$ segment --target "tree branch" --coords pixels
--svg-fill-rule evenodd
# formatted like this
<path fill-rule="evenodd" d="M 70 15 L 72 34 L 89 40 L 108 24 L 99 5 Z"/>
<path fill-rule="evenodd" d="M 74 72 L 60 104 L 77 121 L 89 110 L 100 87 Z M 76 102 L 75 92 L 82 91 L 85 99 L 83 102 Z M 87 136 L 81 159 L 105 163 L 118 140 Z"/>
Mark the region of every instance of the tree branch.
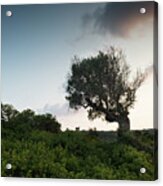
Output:
<path fill-rule="evenodd" d="M 101 105 L 97 105 L 97 104 L 92 102 L 90 99 L 90 98 L 87 97 L 86 100 L 89 106 L 95 110 L 95 111 L 102 112 L 104 115 L 105 113 L 105 119 L 110 122 L 118 121 L 118 117 L 120 116 L 116 115 L 114 111 L 110 109 L 111 110 L 106 109 L 102 106 Z"/>

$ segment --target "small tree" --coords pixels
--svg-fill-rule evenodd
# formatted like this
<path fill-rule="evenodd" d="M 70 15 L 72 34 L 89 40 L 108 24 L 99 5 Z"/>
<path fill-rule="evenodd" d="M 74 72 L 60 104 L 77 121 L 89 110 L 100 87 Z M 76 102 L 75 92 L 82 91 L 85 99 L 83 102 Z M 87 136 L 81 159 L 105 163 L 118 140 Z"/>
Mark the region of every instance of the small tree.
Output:
<path fill-rule="evenodd" d="M 66 90 L 68 94 L 66 98 L 69 102 L 69 107 L 76 109 L 83 107 L 88 110 L 88 118 L 93 120 L 98 117 L 102 117 L 109 122 L 118 122 L 120 131 L 126 131 L 130 129 L 130 121 L 128 117 L 130 108 L 133 107 L 135 101 L 136 95 L 136 91 L 142 83 L 145 77 L 142 73 L 137 71 L 136 77 L 131 81 L 130 74 L 130 68 L 127 64 L 124 56 L 121 50 L 118 50 L 111 47 L 107 53 L 99 52 L 98 56 L 81 59 L 74 57 L 73 63 L 71 67 L 71 74 L 69 74 L 67 84 Z"/>
<path fill-rule="evenodd" d="M 1 121 L 3 122 L 7 122 L 16 117 L 19 113 L 12 105 L 6 104 L 2 104 L 1 102 Z"/>

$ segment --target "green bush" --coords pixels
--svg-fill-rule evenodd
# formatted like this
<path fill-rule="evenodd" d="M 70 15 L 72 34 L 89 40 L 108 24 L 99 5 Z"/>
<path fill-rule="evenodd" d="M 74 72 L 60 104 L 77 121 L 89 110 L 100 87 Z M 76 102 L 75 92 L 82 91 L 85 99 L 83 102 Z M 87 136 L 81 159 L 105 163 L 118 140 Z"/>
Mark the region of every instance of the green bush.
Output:
<path fill-rule="evenodd" d="M 118 142 L 110 143 L 104 141 L 98 138 L 92 138 L 87 133 L 77 132 L 64 132 L 57 134 L 53 134 L 45 131 L 33 130 L 27 139 L 2 139 L 2 176 L 25 177 L 41 177 L 60 178 L 105 179 L 120 179 L 143 180 L 155 180 L 154 171 L 155 166 L 153 160 L 153 156 L 147 152 L 141 151 L 130 145 Z M 6 170 L 6 163 L 12 163 L 12 170 Z M 139 172 L 141 167 L 145 167 L 147 171 L 144 175 Z"/>

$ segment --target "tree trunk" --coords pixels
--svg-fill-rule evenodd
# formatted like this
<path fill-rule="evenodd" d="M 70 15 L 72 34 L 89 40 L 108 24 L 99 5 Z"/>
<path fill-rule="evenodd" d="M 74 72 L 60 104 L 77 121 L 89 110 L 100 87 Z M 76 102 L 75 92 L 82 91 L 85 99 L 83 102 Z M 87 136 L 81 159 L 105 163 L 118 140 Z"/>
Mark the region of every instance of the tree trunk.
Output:
<path fill-rule="evenodd" d="M 126 132 L 130 130 L 130 121 L 128 117 L 129 116 L 124 116 L 120 118 L 118 123 L 119 123 L 118 135 L 120 136 L 121 135 Z"/>

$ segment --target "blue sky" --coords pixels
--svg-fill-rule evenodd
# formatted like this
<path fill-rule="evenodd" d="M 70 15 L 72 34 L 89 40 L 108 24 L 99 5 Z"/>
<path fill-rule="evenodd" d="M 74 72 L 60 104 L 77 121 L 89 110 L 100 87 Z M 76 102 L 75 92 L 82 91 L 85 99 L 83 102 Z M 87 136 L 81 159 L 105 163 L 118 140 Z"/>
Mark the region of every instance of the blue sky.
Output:
<path fill-rule="evenodd" d="M 122 48 L 126 54 L 127 58 L 127 62 L 131 65 L 133 71 L 138 68 L 146 69 L 152 66 L 153 62 L 153 19 L 151 11 L 151 4 L 140 4 L 147 7 L 147 14 L 140 18 L 139 11 L 139 4 L 135 4 L 134 8 L 130 14 L 131 19 L 128 19 L 129 16 L 124 14 L 122 4 L 114 4 L 96 3 L 86 4 L 82 4 L 62 4 L 40 5 L 20 5 L 2 6 L 2 97 L 2 102 L 12 104 L 19 110 L 30 108 L 40 113 L 50 112 L 57 116 L 58 120 L 64 125 L 63 129 L 68 127 L 73 128 L 78 125 L 84 128 L 96 127 L 102 130 L 108 130 L 107 124 L 98 120 L 91 122 L 87 119 L 86 113 L 83 109 L 77 113 L 69 111 L 65 97 L 65 92 L 66 78 L 71 66 L 71 60 L 75 54 L 82 57 L 94 55 L 100 50 L 107 50 L 111 45 Z M 152 127 L 153 123 L 153 116 L 148 117 L 149 113 L 151 115 L 153 106 L 152 99 L 153 78 L 152 73 L 143 86 L 147 87 L 138 94 L 140 99 L 145 92 L 144 102 L 140 100 L 135 107 L 138 107 L 134 114 L 131 113 L 131 120 L 133 120 L 132 128 Z M 147 127 L 138 123 L 139 117 L 138 111 L 146 102 L 144 117 L 146 119 L 143 123 L 148 123 Z M 116 13 L 118 7 L 120 13 L 125 16 L 114 14 L 116 24 L 112 22 L 108 10 Z M 13 14 L 10 18 L 6 16 L 6 10 L 11 10 Z M 116 33 L 114 29 L 120 29 Z M 131 6 L 127 4 L 126 8 Z"/>
<path fill-rule="evenodd" d="M 92 4 L 89 5 L 85 4 L 80 5 L 72 4 L 70 5 L 50 5 L 16 6 L 4 6 L 2 9 L 2 64 L 3 93 L 3 100 L 6 102 L 10 102 L 20 109 L 23 109 L 25 105 L 30 106 L 36 103 L 35 108 L 40 106 L 48 101 L 51 97 L 58 100 L 58 97 L 63 90 L 64 81 L 66 80 L 66 76 L 71 62 L 71 58 L 76 54 L 82 53 L 87 53 L 87 46 L 92 44 L 91 48 L 97 41 L 86 40 L 79 45 L 75 43 L 82 34 L 81 22 L 80 19 L 86 12 L 94 10 L 97 6 Z M 13 17 L 6 17 L 5 12 L 10 9 L 13 13 Z M 65 98 L 61 98 L 62 101 Z"/>

